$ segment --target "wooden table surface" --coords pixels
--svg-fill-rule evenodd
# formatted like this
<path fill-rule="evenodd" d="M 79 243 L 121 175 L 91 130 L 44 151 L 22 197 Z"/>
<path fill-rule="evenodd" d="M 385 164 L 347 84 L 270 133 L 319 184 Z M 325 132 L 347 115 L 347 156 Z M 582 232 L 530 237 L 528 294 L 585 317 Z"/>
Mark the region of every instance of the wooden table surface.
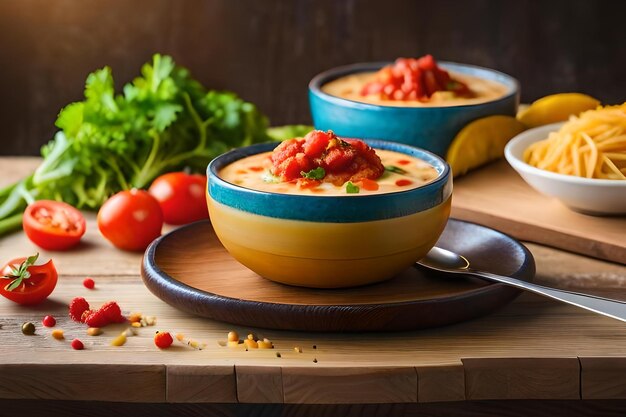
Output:
<path fill-rule="evenodd" d="M 73 251 L 53 253 L 37 249 L 21 232 L 0 238 L 0 257 L 3 261 L 39 251 L 42 258 L 53 258 L 60 275 L 57 287 L 46 303 L 35 307 L 22 307 L 0 298 L 0 398 L 5 410 L 18 410 L 26 404 L 43 404 L 47 410 L 90 404 L 112 410 L 135 403 L 180 405 L 203 404 L 203 414 L 215 409 L 216 415 L 256 414 L 277 408 L 282 413 L 295 410 L 311 415 L 365 412 L 369 415 L 384 415 L 399 410 L 412 415 L 453 415 L 461 410 L 476 410 L 483 406 L 499 415 L 519 415 L 503 413 L 507 406 L 523 403 L 554 414 L 554 407 L 574 403 L 575 410 L 592 409 L 618 413 L 626 407 L 626 326 L 621 322 L 527 293 L 493 315 L 447 327 L 413 332 L 340 334 L 291 332 L 241 327 L 194 317 L 176 310 L 152 295 L 144 286 L 140 277 L 141 254 L 117 251 L 98 234 L 94 213 L 87 213 L 88 229 L 80 246 Z M 528 243 L 537 263 L 537 282 L 545 285 L 626 299 L 626 267 Z M 121 347 L 111 346 L 111 340 L 127 327 L 123 325 L 107 326 L 101 336 L 87 336 L 85 325 L 70 321 L 66 307 L 74 296 L 83 296 L 94 306 L 115 299 L 125 313 L 137 312 L 158 317 L 156 326 L 142 328 Z M 274 341 L 275 350 L 246 350 L 219 346 L 231 329 L 243 336 L 251 332 Z M 37 166 L 38 158 L 0 158 L 0 187 L 23 176 Z M 180 333 L 207 346 L 199 351 L 176 341 L 171 349 L 158 350 L 151 341 L 156 329 Z M 55 340 L 40 321 L 47 313 L 57 317 L 57 327 L 65 331 L 66 341 Z M 21 334 L 21 325 L 28 320 L 38 328 L 34 337 Z M 86 344 L 83 351 L 72 350 L 69 340 L 78 337 Z M 96 281 L 96 290 L 87 290 L 81 283 L 88 275 Z M 335 408 L 310 409 L 315 406 Z"/>

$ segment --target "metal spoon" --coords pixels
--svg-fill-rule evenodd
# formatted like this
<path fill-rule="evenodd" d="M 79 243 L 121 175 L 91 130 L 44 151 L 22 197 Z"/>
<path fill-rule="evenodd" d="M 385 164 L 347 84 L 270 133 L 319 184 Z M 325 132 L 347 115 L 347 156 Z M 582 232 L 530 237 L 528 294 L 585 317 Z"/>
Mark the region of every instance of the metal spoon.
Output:
<path fill-rule="evenodd" d="M 503 283 L 514 287 L 532 292 L 595 312 L 619 320 L 626 322 L 626 302 L 585 294 L 550 288 L 506 276 L 502 276 L 487 272 L 472 269 L 468 260 L 464 257 L 451 251 L 437 247 L 433 247 L 424 258 L 417 262 L 417 264 L 430 269 L 446 273 L 469 275 L 479 277 L 490 281 Z"/>

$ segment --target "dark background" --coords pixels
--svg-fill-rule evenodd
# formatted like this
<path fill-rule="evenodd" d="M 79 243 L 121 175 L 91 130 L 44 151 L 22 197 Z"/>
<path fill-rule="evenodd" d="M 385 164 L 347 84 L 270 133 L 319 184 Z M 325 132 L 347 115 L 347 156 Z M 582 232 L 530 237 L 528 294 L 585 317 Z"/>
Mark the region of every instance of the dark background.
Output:
<path fill-rule="evenodd" d="M 360 61 L 391 60 L 399 56 L 420 56 L 429 52 L 439 59 L 474 64 L 497 69 L 516 77 L 522 84 L 522 102 L 528 102 L 554 92 L 577 91 L 588 93 L 609 104 L 626 101 L 626 1 L 452 0 L 423 1 L 413 0 L 358 1 L 348 0 L 0 0 L 0 154 L 38 154 L 40 146 L 53 137 L 56 114 L 67 103 L 81 99 L 84 81 L 88 73 L 105 65 L 112 66 L 117 87 L 131 80 L 154 52 L 171 54 L 178 64 L 186 66 L 206 87 L 232 90 L 258 105 L 274 124 L 310 123 L 307 98 L 307 83 L 316 73 L 334 66 Z"/>

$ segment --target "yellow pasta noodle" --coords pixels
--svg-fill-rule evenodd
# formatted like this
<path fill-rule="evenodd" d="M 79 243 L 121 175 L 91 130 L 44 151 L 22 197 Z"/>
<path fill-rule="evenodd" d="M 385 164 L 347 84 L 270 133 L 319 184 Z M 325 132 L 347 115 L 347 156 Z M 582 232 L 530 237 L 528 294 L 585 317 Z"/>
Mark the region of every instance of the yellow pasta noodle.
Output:
<path fill-rule="evenodd" d="M 562 174 L 590 178 L 605 179 L 626 180 L 626 103 L 621 105 L 600 107 L 594 110 L 585 111 L 578 116 L 573 116 L 556 132 L 550 133 L 548 137 L 529 146 L 524 152 L 524 160 L 529 164 L 538 168 Z"/>

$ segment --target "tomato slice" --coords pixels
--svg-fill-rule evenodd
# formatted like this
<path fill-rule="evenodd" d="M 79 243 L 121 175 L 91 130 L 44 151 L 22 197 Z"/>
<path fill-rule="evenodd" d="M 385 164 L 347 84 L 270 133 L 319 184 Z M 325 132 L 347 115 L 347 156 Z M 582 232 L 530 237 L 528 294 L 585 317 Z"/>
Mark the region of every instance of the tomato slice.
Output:
<path fill-rule="evenodd" d="M 27 236 L 33 243 L 42 248 L 48 250 L 66 250 L 78 244 L 86 229 L 86 224 L 85 219 L 81 212 L 72 206 L 62 202 L 47 200 L 40 200 L 29 205 L 24 212 L 23 221 L 23 228 Z"/>
<path fill-rule="evenodd" d="M 10 289 L 11 285 L 18 277 L 13 274 L 13 270 L 17 270 L 28 258 L 16 258 L 5 264 L 0 272 L 0 294 L 10 300 L 19 304 L 28 305 L 38 304 L 45 300 L 52 292 L 56 286 L 58 278 L 58 274 L 52 260 L 40 265 L 30 265 L 26 269 L 30 275 L 28 278 L 24 278 L 19 285 L 14 288 Z"/>

